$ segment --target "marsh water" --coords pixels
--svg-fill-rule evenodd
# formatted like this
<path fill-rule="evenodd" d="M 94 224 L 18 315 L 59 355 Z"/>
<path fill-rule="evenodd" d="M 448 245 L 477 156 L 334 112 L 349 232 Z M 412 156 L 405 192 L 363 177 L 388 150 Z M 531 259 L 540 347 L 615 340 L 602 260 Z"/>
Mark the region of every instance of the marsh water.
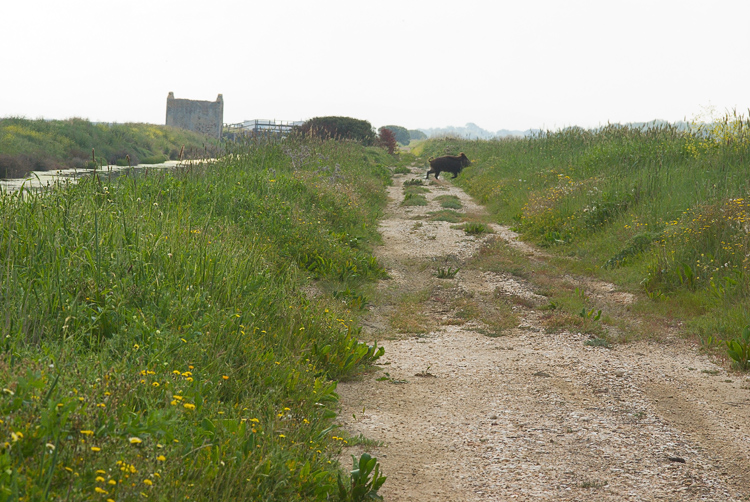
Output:
<path fill-rule="evenodd" d="M 98 173 L 102 176 L 109 176 L 113 178 L 123 175 L 137 174 L 150 169 L 170 169 L 180 165 L 180 161 L 173 160 L 158 164 L 140 164 L 136 166 L 121 166 L 109 165 L 95 170 L 89 169 L 77 169 L 73 168 L 49 171 L 32 171 L 24 178 L 18 178 L 0 179 L 0 191 L 5 192 L 12 192 L 22 188 L 31 189 L 36 189 L 47 186 L 53 185 L 57 182 L 65 180 L 70 180 L 74 182 L 79 178 L 93 174 Z"/>

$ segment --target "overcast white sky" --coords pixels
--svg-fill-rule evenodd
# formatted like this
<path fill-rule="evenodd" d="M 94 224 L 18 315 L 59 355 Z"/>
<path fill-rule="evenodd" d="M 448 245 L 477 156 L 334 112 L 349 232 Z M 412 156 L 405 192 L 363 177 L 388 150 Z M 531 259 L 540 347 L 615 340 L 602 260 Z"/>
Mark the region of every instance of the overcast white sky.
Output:
<path fill-rule="evenodd" d="M 297 120 L 326 115 L 342 115 L 368 120 L 376 127 L 392 123 L 415 129 L 474 123 L 488 130 L 575 126 L 592 127 L 609 122 L 690 119 L 707 106 L 746 112 L 750 106 L 750 0 L 520 0 L 516 1 L 434 0 L 316 1 L 276 0 L 2 0 L 0 7 L 0 116 L 58 119 L 77 116 L 96 121 L 165 123 L 167 93 L 172 90 L 177 98 L 212 100 L 221 92 L 225 101 L 224 122 L 232 123 L 255 118 Z"/>

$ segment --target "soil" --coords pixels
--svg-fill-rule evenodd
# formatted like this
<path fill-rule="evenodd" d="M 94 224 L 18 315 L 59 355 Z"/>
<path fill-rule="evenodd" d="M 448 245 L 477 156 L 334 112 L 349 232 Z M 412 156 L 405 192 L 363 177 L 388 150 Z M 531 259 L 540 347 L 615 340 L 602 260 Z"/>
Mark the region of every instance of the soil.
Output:
<path fill-rule="evenodd" d="M 561 274 L 541 289 L 533 277 L 521 278 L 506 271 L 486 270 L 476 257 L 497 239 L 528 260 L 551 263 L 551 257 L 521 241 L 506 227 L 490 224 L 493 233 L 470 237 L 454 223 L 429 220 L 429 213 L 442 209 L 435 197 L 452 194 L 460 199 L 463 213 L 480 219 L 485 211 L 458 188 L 443 180 L 426 185 L 428 206 L 402 206 L 404 181 L 424 176 L 415 168 L 412 175 L 397 176 L 381 228 L 384 244 L 375 251 L 391 277 L 379 283 L 364 321 L 365 336 L 386 348 L 379 370 L 338 386 L 341 402 L 340 426 L 351 437 L 362 435 L 368 441 L 343 449 L 342 464 L 365 451 L 378 458 L 387 480 L 379 492 L 387 501 L 623 500 L 750 500 L 750 379 L 700 351 L 694 344 L 679 336 L 679 325 L 656 337 L 605 346 L 591 345 L 592 337 L 574 329 L 549 328 L 549 301 L 542 290 L 575 283 L 603 308 L 636 323 L 641 322 L 629 308 L 636 296 L 594 279 Z M 438 278 L 435 271 L 455 272 L 454 278 Z"/>

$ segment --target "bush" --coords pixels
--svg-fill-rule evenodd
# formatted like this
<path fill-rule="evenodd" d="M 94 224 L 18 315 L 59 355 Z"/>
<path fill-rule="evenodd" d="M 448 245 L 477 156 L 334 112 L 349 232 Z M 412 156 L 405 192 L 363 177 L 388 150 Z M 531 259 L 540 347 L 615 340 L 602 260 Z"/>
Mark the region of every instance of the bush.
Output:
<path fill-rule="evenodd" d="M 391 131 L 394 135 L 397 142 L 403 145 L 408 145 L 411 138 L 409 132 L 406 128 L 399 126 L 392 125 L 388 125 L 379 128 L 379 132 L 382 132 L 382 130 L 387 129 Z"/>
<path fill-rule="evenodd" d="M 397 146 L 397 141 L 393 132 L 389 129 L 385 129 L 381 128 L 380 133 L 378 139 L 378 146 L 379 146 L 387 150 L 389 154 L 394 154 Z"/>
<path fill-rule="evenodd" d="M 372 125 L 367 121 L 347 117 L 333 116 L 318 117 L 308 120 L 297 129 L 298 133 L 306 137 L 312 136 L 324 139 L 334 138 L 335 139 L 348 139 L 357 141 L 366 146 L 371 146 L 374 142 L 376 137 Z"/>

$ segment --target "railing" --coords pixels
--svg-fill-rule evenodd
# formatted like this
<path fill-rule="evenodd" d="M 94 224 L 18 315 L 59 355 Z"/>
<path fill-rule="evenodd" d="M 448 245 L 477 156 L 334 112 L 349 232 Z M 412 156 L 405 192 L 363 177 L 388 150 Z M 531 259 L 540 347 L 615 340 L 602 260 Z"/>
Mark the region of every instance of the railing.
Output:
<path fill-rule="evenodd" d="M 291 122 L 278 121 L 274 120 L 252 120 L 234 124 L 225 124 L 224 128 L 229 132 L 235 133 L 268 134 L 276 134 L 285 135 L 292 131 L 295 124 Z"/>

